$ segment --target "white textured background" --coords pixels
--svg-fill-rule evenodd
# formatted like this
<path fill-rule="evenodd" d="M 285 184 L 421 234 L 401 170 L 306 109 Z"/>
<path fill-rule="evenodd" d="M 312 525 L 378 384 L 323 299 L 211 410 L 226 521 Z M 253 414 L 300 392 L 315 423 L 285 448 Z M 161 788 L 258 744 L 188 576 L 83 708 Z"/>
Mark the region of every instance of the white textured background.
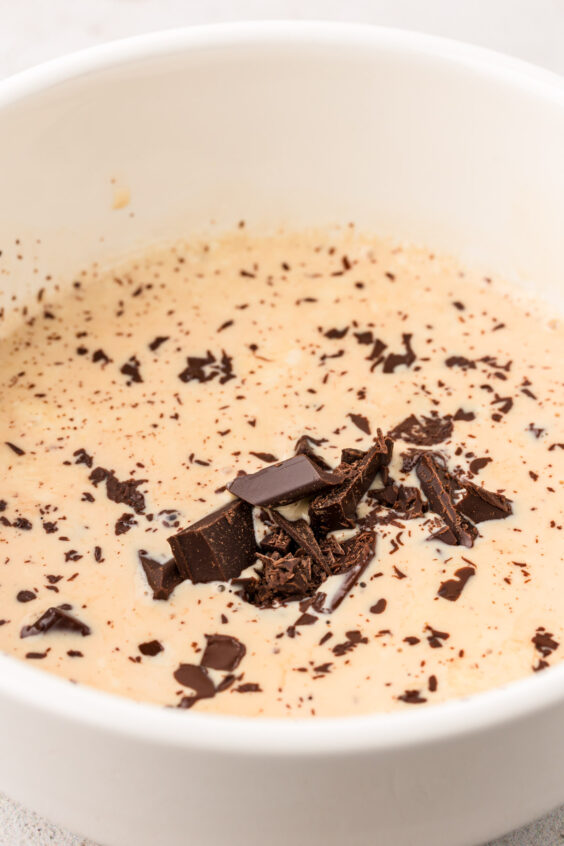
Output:
<path fill-rule="evenodd" d="M 545 66 L 564 75 L 564 0 L 0 0 L 0 78 L 50 58 L 107 40 L 158 29 L 200 23 L 247 19 L 282 18 L 354 20 L 425 31 L 481 44 Z M 0 795 L 0 846 L 95 846 L 61 830 Z M 564 844 L 564 807 L 540 821 L 505 837 L 490 846 L 555 846 Z"/>

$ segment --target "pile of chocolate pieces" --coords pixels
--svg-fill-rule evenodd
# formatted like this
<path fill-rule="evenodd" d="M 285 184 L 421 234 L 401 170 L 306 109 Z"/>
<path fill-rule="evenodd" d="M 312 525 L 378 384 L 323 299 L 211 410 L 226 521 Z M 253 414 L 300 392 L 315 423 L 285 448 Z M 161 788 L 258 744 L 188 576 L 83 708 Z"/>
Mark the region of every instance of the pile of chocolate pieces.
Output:
<path fill-rule="evenodd" d="M 251 474 L 239 474 L 227 487 L 236 499 L 169 538 L 174 558 L 162 565 L 141 550 L 140 559 L 155 599 L 167 599 L 179 582 L 231 582 L 245 601 L 264 608 L 312 597 L 317 611 L 333 611 L 357 582 L 376 552 L 375 524 L 421 517 L 430 511 L 439 517 L 438 528 L 429 538 L 449 544 L 471 547 L 478 535 L 476 524 L 485 520 L 504 518 L 512 514 L 511 502 L 502 495 L 456 478 L 449 472 L 444 457 L 438 452 L 420 449 L 407 454 L 407 469 L 415 469 L 421 489 L 395 483 L 388 473 L 394 442 L 379 430 L 369 450 L 343 449 L 340 464 L 332 470 L 313 447 L 321 442 L 304 435 L 297 442 L 295 456 Z M 307 509 L 308 519 L 289 520 L 278 508 L 298 501 Z M 330 598 L 318 589 L 329 577 L 342 574 L 339 586 Z M 358 518 L 357 507 L 364 496 L 374 506 L 365 518 Z M 254 519 L 263 522 L 266 535 L 257 544 Z M 332 532 L 350 529 L 347 540 L 338 541 Z M 240 579 L 241 573 L 254 564 L 254 574 Z M 382 485 L 372 487 L 377 475 Z"/>

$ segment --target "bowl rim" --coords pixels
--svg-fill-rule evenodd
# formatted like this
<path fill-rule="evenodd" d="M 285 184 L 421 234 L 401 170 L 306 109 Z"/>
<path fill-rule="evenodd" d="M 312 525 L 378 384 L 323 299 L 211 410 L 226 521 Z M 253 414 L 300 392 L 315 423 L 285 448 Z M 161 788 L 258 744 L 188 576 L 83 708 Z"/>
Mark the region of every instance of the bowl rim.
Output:
<path fill-rule="evenodd" d="M 0 697 L 18 706 L 64 720 L 76 726 L 100 731 L 154 745 L 259 756 L 270 755 L 288 756 L 388 752 L 395 749 L 438 743 L 485 731 L 541 713 L 564 701 L 564 662 L 544 671 L 493 689 L 418 710 L 327 718 L 254 718 L 187 712 L 132 700 L 83 685 L 78 685 L 31 666 L 9 655 L 0 652 Z M 212 49 L 299 45 L 304 49 L 326 46 L 344 49 L 363 48 L 428 57 L 513 86 L 517 90 L 564 107 L 564 79 L 556 73 L 488 49 L 424 33 L 353 23 L 279 20 L 239 22 L 203 25 L 159 31 L 104 43 L 51 60 L 0 81 L 0 110 L 55 86 L 111 68 L 188 51 L 193 52 Z"/>

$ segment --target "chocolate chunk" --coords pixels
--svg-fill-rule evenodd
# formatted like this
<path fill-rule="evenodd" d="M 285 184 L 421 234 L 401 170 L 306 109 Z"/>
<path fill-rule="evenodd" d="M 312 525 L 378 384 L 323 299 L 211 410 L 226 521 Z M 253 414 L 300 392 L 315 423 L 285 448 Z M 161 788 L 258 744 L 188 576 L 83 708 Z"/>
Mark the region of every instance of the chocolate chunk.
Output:
<path fill-rule="evenodd" d="M 28 531 L 32 529 L 32 523 L 27 518 L 23 517 L 19 517 L 12 521 L 12 527 L 22 530 Z"/>
<path fill-rule="evenodd" d="M 324 336 L 329 339 L 341 339 L 346 336 L 349 330 L 348 326 L 340 330 L 336 328 L 332 328 L 325 332 Z"/>
<path fill-rule="evenodd" d="M 453 424 L 451 415 L 441 416 L 435 411 L 431 411 L 430 416 L 423 415 L 419 418 L 413 414 L 409 416 L 390 431 L 388 436 L 394 439 L 401 439 L 406 442 L 421 446 L 429 446 L 441 443 L 451 437 L 453 432 Z"/>
<path fill-rule="evenodd" d="M 176 681 L 180 684 L 193 690 L 194 694 L 188 697 L 184 697 L 178 705 L 182 708 L 191 708 L 198 700 L 206 698 L 213 698 L 216 693 L 215 687 L 205 668 L 194 664 L 181 664 L 173 674 Z"/>
<path fill-rule="evenodd" d="M 438 592 L 440 597 L 450 601 L 454 601 L 458 600 L 465 586 L 471 577 L 475 576 L 475 568 L 472 566 L 466 566 L 456 570 L 454 579 L 447 580 L 440 585 Z"/>
<path fill-rule="evenodd" d="M 112 360 L 102 349 L 98 349 L 93 353 L 92 360 L 95 363 L 102 361 L 104 367 L 108 363 L 112 361 Z"/>
<path fill-rule="evenodd" d="M 195 523 L 168 539 L 181 576 L 194 582 L 226 581 L 236 577 L 255 561 L 257 553 L 251 505 L 239 499 L 226 505 Z"/>
<path fill-rule="evenodd" d="M 239 476 L 227 485 L 229 491 L 243 500 L 253 505 L 283 505 L 314 494 L 338 484 L 342 481 L 342 475 L 321 469 L 311 458 L 304 454 L 299 454 L 289 459 L 262 469 L 255 473 Z"/>
<path fill-rule="evenodd" d="M 164 650 L 164 648 L 161 643 L 157 640 L 153 640 L 138 645 L 138 649 L 144 656 L 153 657 L 155 656 Z"/>
<path fill-rule="evenodd" d="M 154 340 L 148 345 L 151 351 L 155 351 L 164 343 L 168 340 L 170 336 L 156 336 Z"/>
<path fill-rule="evenodd" d="M 347 415 L 355 425 L 363 432 L 369 435 L 371 434 L 370 424 L 368 420 L 365 416 L 358 414 L 350 413 Z"/>
<path fill-rule="evenodd" d="M 246 646 L 234 637 L 228 635 L 214 634 L 212 635 L 206 635 L 206 647 L 201 660 L 201 665 L 207 668 L 232 672 L 238 667 L 246 652 Z"/>
<path fill-rule="evenodd" d="M 450 634 L 439 630 L 435 630 L 432 626 L 428 625 L 427 624 L 426 629 L 429 633 L 427 636 L 427 640 L 431 648 L 442 648 L 443 644 L 442 641 L 450 639 Z"/>
<path fill-rule="evenodd" d="M 17 601 L 21 603 L 26 603 L 35 600 L 37 597 L 35 593 L 31 591 L 27 590 L 22 590 L 18 592 L 16 597 Z"/>
<path fill-rule="evenodd" d="M 63 606 L 49 608 L 41 617 L 32 624 L 22 628 L 20 634 L 21 639 L 53 631 L 81 634 L 83 636 L 87 636 L 91 634 L 90 627 L 67 612 L 70 606 L 63 605 Z"/>
<path fill-rule="evenodd" d="M 288 535 L 296 542 L 301 549 L 317 563 L 321 566 L 329 576 L 330 571 L 324 555 L 311 528 L 305 520 L 290 521 L 277 511 L 273 510 L 270 513 L 273 521 Z"/>
<path fill-rule="evenodd" d="M 370 499 L 374 500 L 384 507 L 391 509 L 404 519 L 413 519 L 423 516 L 424 510 L 423 504 L 420 492 L 417 488 L 409 486 L 399 485 L 393 482 L 389 482 L 384 488 L 377 490 L 373 490 L 369 491 Z"/>
<path fill-rule="evenodd" d="M 429 507 L 443 519 L 447 526 L 457 538 L 459 544 L 471 547 L 477 534 L 476 528 L 461 518 L 454 504 L 453 497 L 453 481 L 445 470 L 431 453 L 425 453 L 420 458 L 416 466 L 416 472 L 421 484 L 424 493 L 429 503 Z"/>
<path fill-rule="evenodd" d="M 320 456 L 316 453 L 311 444 L 318 445 L 318 446 L 326 442 L 326 438 L 316 439 L 309 435 L 305 434 L 298 439 L 295 448 L 295 453 L 298 455 L 307 455 L 316 465 L 324 470 L 331 470 L 330 465 Z"/>
<path fill-rule="evenodd" d="M 5 446 L 6 444 L 16 455 L 21 456 L 25 454 L 25 450 L 24 450 L 18 446 L 10 442 L 5 442 Z"/>
<path fill-rule="evenodd" d="M 311 503 L 309 513 L 312 528 L 315 533 L 326 533 L 335 529 L 353 527 L 358 504 L 370 486 L 377 472 L 388 465 L 392 457 L 393 442 L 389 439 L 384 439 L 379 430 L 376 443 L 360 459 L 349 465 L 341 465 L 340 470 L 346 469 L 344 481 L 331 489 L 328 493 L 321 493 Z"/>
<path fill-rule="evenodd" d="M 167 600 L 174 590 L 183 580 L 174 559 L 161 563 L 151 558 L 143 549 L 138 552 L 139 558 L 150 588 L 153 592 L 153 599 L 158 600 Z"/>
<path fill-rule="evenodd" d="M 262 540 L 260 546 L 262 552 L 277 552 L 282 556 L 289 552 L 292 546 L 292 539 L 285 532 L 280 529 L 276 528 L 265 536 Z"/>
<path fill-rule="evenodd" d="M 513 513 L 512 508 L 511 501 L 504 496 L 487 490 L 470 482 L 465 484 L 466 494 L 462 500 L 456 505 L 457 510 L 476 523 L 497 519 L 505 519 Z"/>
<path fill-rule="evenodd" d="M 323 578 L 323 573 L 315 573 L 311 557 L 299 557 L 291 555 L 287 555 L 280 559 L 275 553 L 272 557 L 262 556 L 263 568 L 257 577 L 241 580 L 242 591 L 241 596 L 248 602 L 259 607 L 271 607 L 279 602 L 299 600 L 313 594 Z"/>

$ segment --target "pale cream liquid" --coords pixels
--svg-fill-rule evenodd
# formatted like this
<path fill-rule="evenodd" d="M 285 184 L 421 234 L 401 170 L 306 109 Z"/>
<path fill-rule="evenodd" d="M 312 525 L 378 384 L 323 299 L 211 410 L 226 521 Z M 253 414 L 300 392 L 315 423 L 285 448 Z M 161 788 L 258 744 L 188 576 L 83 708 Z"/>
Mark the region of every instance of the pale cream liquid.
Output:
<path fill-rule="evenodd" d="M 242 230 L 217 242 L 196 242 L 152 252 L 109 273 L 88 272 L 63 296 L 44 298 L 38 316 L 0 342 L 0 499 L 6 500 L 5 518 L 27 517 L 34 526 L 30 532 L 0 525 L 0 620 L 0 649 L 15 656 L 50 650 L 43 660 L 27 659 L 33 666 L 124 696 L 172 705 L 191 692 L 172 678 L 179 663 L 199 663 L 206 633 L 232 634 L 247 646 L 239 683 L 259 683 L 262 692 L 241 693 L 232 688 L 195 706 L 197 710 L 255 716 L 328 716 L 415 707 L 396 698 L 407 690 L 417 690 L 429 703 L 470 694 L 528 675 L 541 657 L 531 640 L 541 625 L 561 644 L 564 638 L 563 495 L 563 449 L 549 446 L 564 441 L 562 418 L 563 325 L 501 283 L 462 271 L 452 260 L 354 235 L 353 229 L 252 238 Z M 170 557 L 166 538 L 176 530 L 138 514 L 132 530 L 116 537 L 114 522 L 130 508 L 107 500 L 103 484 L 93 488 L 85 464 L 75 464 L 74 451 L 83 448 L 120 479 L 145 478 L 146 514 L 177 508 L 184 527 L 230 499 L 228 492 L 214 493 L 242 470 L 253 471 L 265 466 L 250 450 L 290 457 L 296 439 L 305 432 L 330 441 L 319 450 L 334 465 L 343 446 L 367 448 L 371 442 L 346 416 L 358 412 L 386 431 L 412 413 L 453 413 L 461 407 L 476 414 L 474 422 L 455 422 L 453 438 L 438 447 L 466 471 L 472 456 L 493 458 L 474 480 L 513 499 L 513 517 L 480 524 L 480 536 L 471 550 L 429 541 L 429 518 L 405 522 L 398 550 L 391 555 L 399 527 L 378 527 L 377 554 L 361 583 L 332 615 L 324 615 L 293 638 L 284 633 L 300 614 L 297 605 L 261 611 L 238 598 L 228 585 L 182 583 L 167 602 L 153 600 L 136 555 L 140 547 L 162 559 Z M 401 334 L 410 331 L 417 360 L 412 368 L 370 372 L 369 346 L 359 344 L 352 333 L 369 330 L 388 344 L 389 351 L 402 352 Z M 54 632 L 21 640 L 19 631 L 53 605 L 67 602 L 93 632 L 89 637 Z M 205 356 L 207 350 L 232 356 L 236 380 L 183 383 L 178 377 L 189 356 Z M 478 568 L 456 603 L 437 597 L 439 587 L 468 559 Z M 447 368 L 443 363 L 450 355 L 513 361 L 508 373 L 478 362 L 476 369 Z M 143 382 L 129 385 L 120 368 L 133 354 L 140 360 Z M 369 641 L 338 657 L 331 650 L 356 629 Z M 165 648 L 157 657 L 142 657 L 137 645 L 157 638 Z M 512 410 L 494 423 L 495 395 L 514 399 Z M 427 625 L 451 635 L 439 649 L 429 646 Z M 401 455 L 410 445 L 397 441 L 391 470 L 400 481 Z M 346 337 L 329 341 L 322 332 L 351 326 Z M 37 592 L 36 600 L 22 605 L 15 596 L 23 589 Z M 113 362 L 92 363 L 92 353 L 101 347 Z M 158 334 L 171 338 L 153 353 L 147 346 Z M 383 614 L 368 611 L 382 597 L 388 601 Z M 564 657 L 563 645 L 546 658 L 550 664 Z M 41 521 L 57 522 L 57 532 L 46 534 Z M 19 457 L 3 442 L 8 440 L 26 451 Z M 47 574 L 64 577 L 48 591 Z M 64 561 L 67 551 L 76 550 L 81 559 Z M 521 391 L 526 378 L 536 400 Z M 428 692 L 430 675 L 437 678 L 436 692 Z M 101 546 L 103 562 L 93 560 L 96 545 Z M 421 640 L 411 647 L 403 640 L 410 635 Z M 82 501 L 83 491 L 94 495 L 95 502 Z M 81 650 L 83 657 L 68 657 L 68 650 Z M 330 662 L 330 673 L 313 669 Z M 544 429 L 538 439 L 528 426 Z M 328 630 L 333 638 L 318 645 Z"/>

